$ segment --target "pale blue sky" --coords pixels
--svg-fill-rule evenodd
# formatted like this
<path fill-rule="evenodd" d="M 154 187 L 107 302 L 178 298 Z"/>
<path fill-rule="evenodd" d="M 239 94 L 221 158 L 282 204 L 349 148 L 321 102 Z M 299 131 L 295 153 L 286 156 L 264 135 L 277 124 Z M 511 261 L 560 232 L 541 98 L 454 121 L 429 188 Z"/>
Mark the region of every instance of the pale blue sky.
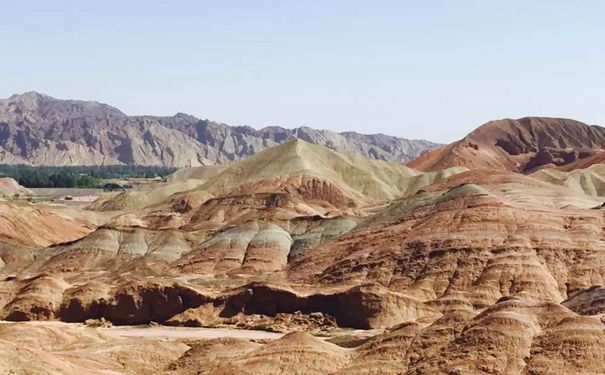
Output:
<path fill-rule="evenodd" d="M 33 89 L 60 98 L 92 99 L 112 104 L 128 114 L 172 115 L 178 111 L 235 125 L 296 127 L 303 125 L 340 131 L 350 130 L 450 142 L 490 119 L 536 115 L 569 117 L 593 124 L 605 124 L 605 1 L 260 1 L 143 1 L 113 0 L 95 1 L 21 0 L 3 2 L 0 14 L 0 98 Z"/>

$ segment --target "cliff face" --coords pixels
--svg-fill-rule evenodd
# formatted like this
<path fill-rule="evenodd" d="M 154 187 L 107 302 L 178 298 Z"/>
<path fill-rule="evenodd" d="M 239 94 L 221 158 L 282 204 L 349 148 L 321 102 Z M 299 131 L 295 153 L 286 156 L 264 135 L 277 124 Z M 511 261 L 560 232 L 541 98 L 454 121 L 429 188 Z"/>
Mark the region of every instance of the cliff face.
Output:
<path fill-rule="evenodd" d="M 357 154 L 377 159 L 401 162 L 408 161 L 439 145 L 426 141 L 412 141 L 384 135 L 366 135 L 354 133 L 337 133 L 303 127 L 295 129 L 272 127 L 256 130 L 249 127 L 233 127 L 179 113 L 172 117 L 138 116 L 128 116 L 117 109 L 97 102 L 56 99 L 36 92 L 29 92 L 0 101 L 0 163 L 26 163 L 48 165 L 87 165 L 120 164 L 157 165 L 177 167 L 205 165 L 237 161 L 264 149 L 294 138 L 298 138 L 343 152 Z"/>

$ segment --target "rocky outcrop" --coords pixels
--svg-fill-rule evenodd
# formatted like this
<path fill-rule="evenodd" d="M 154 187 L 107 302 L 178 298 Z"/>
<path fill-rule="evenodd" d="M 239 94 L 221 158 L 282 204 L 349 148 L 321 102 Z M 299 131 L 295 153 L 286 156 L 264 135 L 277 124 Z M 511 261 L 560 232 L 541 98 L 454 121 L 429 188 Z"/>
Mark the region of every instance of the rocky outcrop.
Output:
<path fill-rule="evenodd" d="M 73 287 L 59 277 L 43 276 L 30 280 L 25 280 L 23 288 L 16 295 L 3 309 L 3 319 L 11 321 L 50 320 L 54 319 L 69 322 L 83 322 L 89 319 L 104 319 L 115 324 L 146 324 L 152 322 L 165 322 L 170 318 L 190 308 L 198 307 L 213 300 L 191 288 L 174 283 L 158 282 L 141 282 L 133 281 L 114 286 L 99 282 L 91 282 Z"/>
<path fill-rule="evenodd" d="M 290 231 L 293 241 L 288 257 L 290 262 L 294 261 L 316 246 L 326 241 L 333 239 L 350 231 L 357 226 L 359 219 L 352 217 L 343 216 L 334 218 L 323 218 L 319 217 L 303 218 L 291 221 L 291 229 Z"/>
<path fill-rule="evenodd" d="M 389 291 L 385 288 L 377 285 L 363 285 L 331 293 L 320 293 L 302 294 L 291 290 L 283 289 L 262 284 L 250 284 L 230 294 L 224 294 L 224 308 L 220 315 L 227 317 L 241 313 L 275 316 L 279 313 L 286 313 L 290 314 L 300 312 L 307 314 L 316 313 L 323 313 L 334 317 L 338 325 L 363 329 L 385 327 L 391 326 L 407 320 L 438 315 L 437 311 L 409 297 Z"/>
<path fill-rule="evenodd" d="M 50 320 L 57 318 L 57 312 L 61 303 L 62 297 L 64 292 L 70 285 L 61 278 L 49 276 L 39 276 L 32 280 L 28 280 L 23 288 L 19 290 L 15 298 L 6 305 L 3 309 L 3 319 L 13 321 Z"/>
<path fill-rule="evenodd" d="M 605 288 L 601 285 L 595 285 L 579 291 L 562 303 L 565 306 L 571 310 L 581 315 L 600 315 L 605 313 Z"/>
<path fill-rule="evenodd" d="M 510 299 L 494 305 L 468 321 L 461 330 L 457 330 L 454 335 L 449 337 L 450 341 L 438 350 L 427 353 L 419 346 L 413 353 L 424 358 L 420 361 L 410 362 L 409 373 L 481 373 L 518 374 L 527 366 L 526 360 L 530 357 L 535 337 L 554 327 L 561 321 L 574 315 L 572 312 L 556 304 L 548 303 L 541 303 L 531 300 Z"/>
<path fill-rule="evenodd" d="M 133 211 L 148 208 L 163 202 L 176 193 L 184 192 L 195 188 L 201 184 L 196 179 L 183 182 L 179 182 L 168 184 L 153 184 L 150 186 L 134 190 L 124 191 L 110 198 L 103 198 L 98 199 L 89 206 L 89 209 L 102 212 L 109 211 Z"/>
<path fill-rule="evenodd" d="M 63 294 L 61 304 L 57 315 L 62 321 L 69 322 L 85 322 L 86 320 L 103 318 L 101 311 L 104 301 L 110 300 L 111 287 L 103 282 L 92 281 L 85 284 L 67 289 Z"/>
<path fill-rule="evenodd" d="M 167 367 L 167 373 L 184 374 L 285 374 L 301 375 L 331 374 L 343 367 L 350 361 L 350 352 L 346 349 L 327 343 L 304 332 L 293 332 L 278 339 L 263 345 L 245 340 L 231 339 L 221 339 L 209 340 L 195 345 L 178 359 Z"/>
<path fill-rule="evenodd" d="M 209 228 L 214 229 L 242 224 L 252 221 L 261 220 L 278 221 L 291 219 L 303 216 L 313 216 L 325 212 L 321 207 L 312 206 L 286 193 L 274 192 L 276 193 L 255 193 L 236 195 L 230 195 L 209 199 L 200 206 L 191 211 L 188 223 L 181 228 L 185 230 L 197 230 Z"/>
<path fill-rule="evenodd" d="M 605 333 L 603 329 L 603 323 L 598 319 L 590 317 L 582 317 L 572 316 L 559 322 L 535 337 L 531 347 L 526 367 L 522 370 L 522 374 L 537 374 L 555 371 L 562 374 L 568 374 L 589 373 L 596 374 L 605 372 L 605 351 L 601 344 L 605 338 Z"/>
<path fill-rule="evenodd" d="M 315 319 L 317 324 L 324 324 L 323 315 L 333 317 L 335 323 L 341 326 L 365 329 L 387 327 L 409 320 L 424 319 L 440 315 L 438 311 L 416 300 L 376 285 L 364 285 L 329 293 L 316 292 L 304 294 L 296 291 L 258 283 L 246 285 L 231 291 L 225 291 L 213 296 L 203 294 L 192 288 L 177 283 L 132 281 L 116 286 L 94 281 L 73 287 L 60 278 L 45 276 L 23 282 L 23 287 L 3 309 L 5 320 L 47 320 L 58 319 L 68 322 L 83 322 L 89 319 L 104 319 L 115 324 L 142 324 L 156 322 L 188 326 L 205 326 L 215 324 L 240 315 L 260 315 L 270 317 L 275 324 L 287 325 L 296 316 L 304 317 L 309 323 Z M 320 321 L 313 317 L 322 316 Z"/>
<path fill-rule="evenodd" d="M 428 323 L 409 322 L 383 334 L 375 336 L 356 348 L 352 362 L 338 372 L 338 374 L 370 374 L 373 369 L 380 368 L 380 373 L 389 374 L 474 374 L 478 373 L 493 374 L 537 374 L 553 372 L 567 374 L 581 372 L 598 373 L 602 371 L 602 350 L 595 345 L 603 334 L 603 329 L 595 318 L 584 318 L 557 304 L 539 302 L 532 299 L 512 298 L 502 300 L 478 314 L 470 310 L 453 309 L 447 312 L 440 318 Z M 580 368 L 582 362 L 586 365 L 585 369 Z"/>
<path fill-rule="evenodd" d="M 99 316 L 115 324 L 143 324 L 151 322 L 163 322 L 188 308 L 198 306 L 210 300 L 208 298 L 191 289 L 174 284 L 168 285 L 149 283 L 139 283 L 131 282 L 112 290 L 111 298 L 103 303 L 99 308 Z"/>
<path fill-rule="evenodd" d="M 116 340 L 110 340 L 105 329 L 59 325 L 35 325 L 7 324 L 0 325 L 0 353 L 7 354 L 0 363 L 0 370 L 28 368 L 23 359 L 31 355 L 29 368 L 38 369 L 37 365 L 70 374 L 81 373 L 81 369 L 117 369 L 115 356 L 118 355 L 118 365 L 133 373 L 200 374 L 264 374 L 268 373 L 309 374 L 480 374 L 603 373 L 605 354 L 601 344 L 604 337 L 603 325 L 599 318 L 579 315 L 556 303 L 538 301 L 532 298 L 504 298 L 480 312 L 463 307 L 462 297 L 442 303 L 444 314 L 438 317 L 405 322 L 383 332 L 374 334 L 352 347 L 339 346 L 304 332 L 293 332 L 272 340 L 253 341 L 245 339 L 226 338 L 188 342 L 177 350 L 173 344 L 179 340 L 153 340 L 154 346 L 147 338 L 137 337 L 134 346 L 126 336 Z M 290 319 L 304 319 L 300 313 L 293 313 Z M 154 326 L 146 330 L 151 337 Z M 163 335 L 170 330 L 162 326 Z M 74 366 L 79 362 L 82 367 Z"/>

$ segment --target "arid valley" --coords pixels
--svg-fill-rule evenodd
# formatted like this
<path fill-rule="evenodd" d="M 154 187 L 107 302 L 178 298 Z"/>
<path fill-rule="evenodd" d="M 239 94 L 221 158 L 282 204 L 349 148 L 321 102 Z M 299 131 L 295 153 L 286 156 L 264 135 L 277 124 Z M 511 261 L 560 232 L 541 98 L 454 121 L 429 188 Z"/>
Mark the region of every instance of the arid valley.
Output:
<path fill-rule="evenodd" d="M 1 374 L 590 374 L 605 374 L 605 209 L 605 129 L 566 119 L 535 117 L 490 121 L 456 142 L 445 145 L 389 137 L 299 129 L 244 129 L 179 115 L 162 118 L 124 116 L 118 109 L 94 102 L 64 101 L 36 93 L 28 93 L 0 101 L 0 157 L 5 164 L 72 166 L 96 164 L 142 164 L 172 167 L 170 174 L 148 178 L 112 180 L 117 189 L 42 191 L 23 186 L 10 176 L 0 178 L 0 370 Z"/>

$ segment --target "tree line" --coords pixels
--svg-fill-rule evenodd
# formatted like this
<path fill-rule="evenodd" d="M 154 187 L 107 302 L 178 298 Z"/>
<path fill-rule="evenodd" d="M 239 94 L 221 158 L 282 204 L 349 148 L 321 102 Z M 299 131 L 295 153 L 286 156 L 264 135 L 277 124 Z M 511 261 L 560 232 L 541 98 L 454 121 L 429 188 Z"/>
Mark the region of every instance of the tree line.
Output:
<path fill-rule="evenodd" d="M 150 166 L 124 165 L 84 166 L 40 166 L 18 165 L 0 165 L 0 177 L 12 177 L 23 186 L 30 188 L 102 188 L 104 184 L 103 180 L 112 179 L 135 178 L 147 178 L 162 177 L 174 172 L 176 168 Z"/>

